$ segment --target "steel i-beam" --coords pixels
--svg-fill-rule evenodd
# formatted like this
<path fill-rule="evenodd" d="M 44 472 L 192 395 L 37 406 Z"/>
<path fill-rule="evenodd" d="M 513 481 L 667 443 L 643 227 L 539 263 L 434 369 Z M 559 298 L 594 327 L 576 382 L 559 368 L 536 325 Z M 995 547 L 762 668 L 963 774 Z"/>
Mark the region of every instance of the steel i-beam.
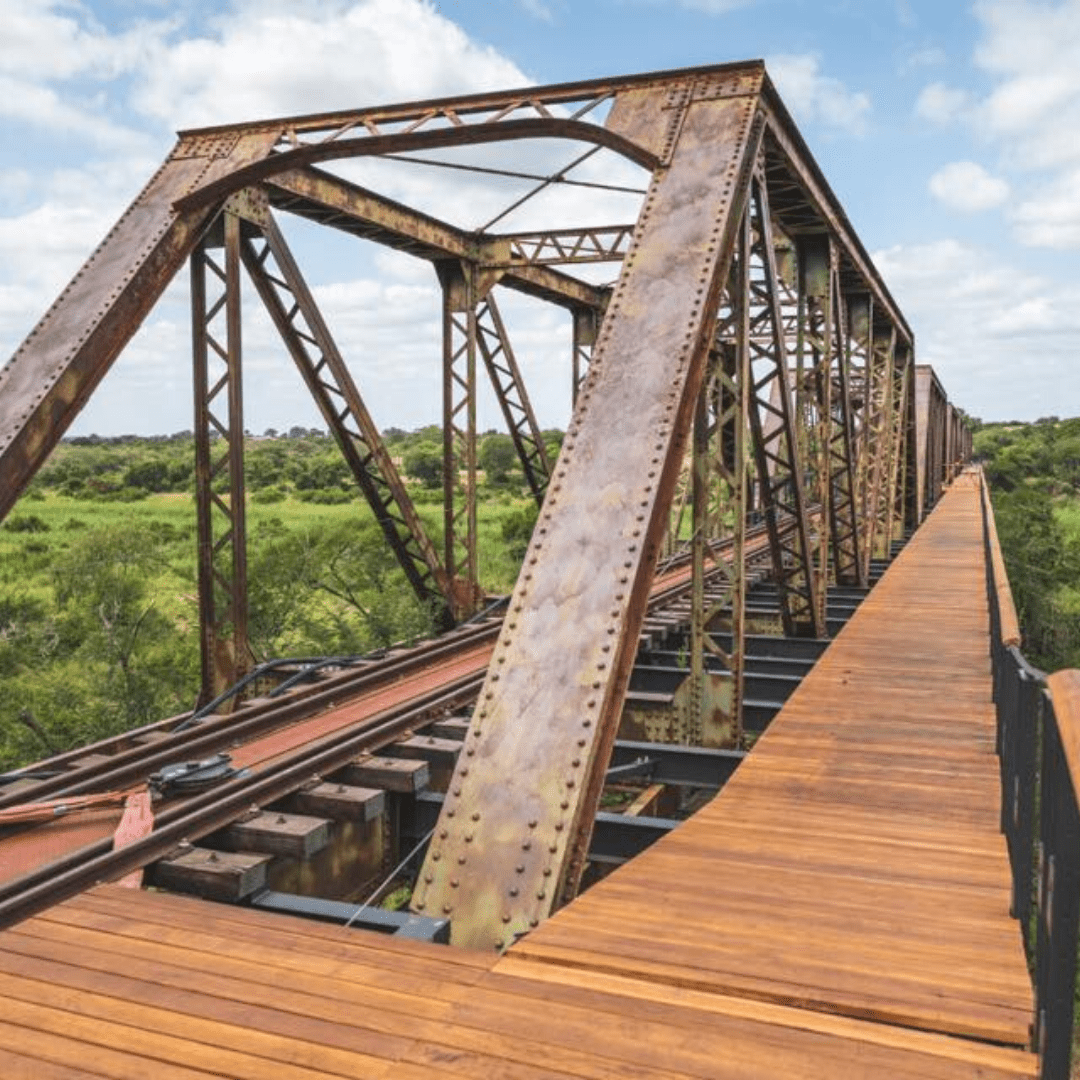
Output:
<path fill-rule="evenodd" d="M 850 389 L 850 353 L 849 316 L 845 299 L 840 291 L 837 258 L 834 249 L 832 260 L 831 285 L 834 342 L 831 351 L 833 360 L 829 446 L 830 495 L 829 499 L 833 570 L 837 584 L 865 587 L 866 577 L 861 556 L 859 521 L 859 491 L 857 483 L 858 448 L 854 412 Z"/>
<path fill-rule="evenodd" d="M 479 608 L 481 597 L 478 575 L 477 546 L 477 469 L 476 406 L 477 306 L 481 300 L 473 265 L 454 260 L 435 263 L 443 294 L 443 430 L 444 562 L 448 573 L 452 607 L 457 619 L 467 618 Z"/>
<path fill-rule="evenodd" d="M 740 247 L 740 285 L 750 319 L 748 376 L 751 380 L 749 414 L 758 483 L 772 553 L 774 577 L 779 588 L 781 617 L 786 636 L 822 637 L 826 631 L 814 593 L 815 581 L 812 566 L 810 530 L 803 490 L 803 477 L 790 400 L 789 349 L 780 302 L 780 291 L 769 205 L 762 169 L 753 181 Z"/>
<path fill-rule="evenodd" d="M 813 553 L 814 593 L 818 621 L 825 622 L 827 594 L 831 568 L 832 502 L 833 377 L 835 339 L 833 332 L 833 248 L 828 237 L 820 233 L 798 237 L 796 249 L 798 269 L 799 322 L 797 343 L 801 405 L 800 413 L 807 425 L 803 437 L 807 450 L 806 461 L 809 468 L 820 521 Z"/>
<path fill-rule="evenodd" d="M 759 134 L 756 105 L 760 84 L 747 79 L 744 93 L 723 97 L 708 80 L 693 84 L 675 103 L 664 85 L 638 95 L 633 116 L 638 126 L 668 133 L 660 149 L 668 164 L 655 172 L 547 496 L 435 835 L 432 840 L 412 901 L 416 910 L 452 915 L 452 941 L 481 948 L 501 947 L 576 892 L 587 854 L 589 837 L 637 646 L 638 635 L 708 351 Z"/>
<path fill-rule="evenodd" d="M 240 217 L 227 209 L 220 218 L 220 233 L 213 232 L 198 246 L 191 259 L 191 291 L 193 320 L 195 477 L 198 535 L 198 565 L 202 682 L 199 704 L 209 702 L 238 681 L 250 667 L 251 657 L 247 634 L 247 595 L 242 384 L 241 370 Z"/>

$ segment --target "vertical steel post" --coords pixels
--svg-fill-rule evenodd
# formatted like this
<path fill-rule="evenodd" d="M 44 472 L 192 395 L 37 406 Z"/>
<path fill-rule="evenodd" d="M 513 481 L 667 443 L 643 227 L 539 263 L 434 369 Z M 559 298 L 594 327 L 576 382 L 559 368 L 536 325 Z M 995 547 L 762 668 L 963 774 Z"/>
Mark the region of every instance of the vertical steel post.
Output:
<path fill-rule="evenodd" d="M 863 551 L 864 565 L 868 573 L 870 558 L 886 558 L 889 541 L 887 535 L 887 508 L 891 503 L 891 492 L 887 486 L 890 476 L 890 461 L 894 383 L 894 356 L 896 341 L 895 327 L 873 329 L 868 380 L 868 399 L 865 423 L 866 485 L 863 526 Z"/>
<path fill-rule="evenodd" d="M 832 462 L 834 337 L 833 333 L 832 246 L 826 234 L 809 234 L 798 238 L 797 245 L 799 311 L 798 351 L 803 415 L 807 420 L 804 438 L 819 522 L 813 551 L 814 595 L 818 619 L 824 626 L 826 619 L 827 589 L 830 578 L 830 532 L 832 521 Z"/>
<path fill-rule="evenodd" d="M 837 254 L 834 249 L 832 255 L 831 283 L 834 338 L 833 356 L 834 362 L 831 410 L 830 459 L 830 526 L 832 538 L 834 575 L 838 584 L 866 587 L 867 581 L 862 561 L 859 524 L 859 490 L 857 484 L 858 447 L 850 385 L 850 351 L 849 316 L 845 299 L 840 290 Z"/>
<path fill-rule="evenodd" d="M 759 172 L 752 184 L 750 203 L 742 231 L 740 264 L 748 325 L 747 343 L 748 413 L 756 470 L 759 501 L 765 516 L 785 635 L 822 637 L 826 627 L 815 601 L 810 532 L 803 489 L 803 475 L 790 398 L 789 347 L 780 302 L 779 276 L 776 265 L 769 202 L 763 174 Z"/>
<path fill-rule="evenodd" d="M 240 249 L 241 219 L 227 209 L 211 233 L 198 245 L 191 259 L 194 383 L 194 410 L 201 670 L 200 704 L 204 704 L 238 681 L 251 666 L 247 630 L 247 590 L 241 342 Z"/>
<path fill-rule="evenodd" d="M 474 267 L 461 261 L 447 260 L 436 264 L 443 295 L 443 418 L 444 564 L 448 575 L 451 603 L 456 617 L 460 620 L 476 612 L 481 602 L 477 557 L 476 371 L 477 340 L 476 285 Z"/>

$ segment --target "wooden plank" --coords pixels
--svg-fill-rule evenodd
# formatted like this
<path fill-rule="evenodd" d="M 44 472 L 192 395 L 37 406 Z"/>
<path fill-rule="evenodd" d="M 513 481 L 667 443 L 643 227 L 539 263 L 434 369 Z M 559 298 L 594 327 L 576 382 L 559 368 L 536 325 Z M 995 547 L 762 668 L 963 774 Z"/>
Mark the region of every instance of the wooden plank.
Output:
<path fill-rule="evenodd" d="M 619 869 L 510 950 L 510 955 L 568 971 L 631 977 L 637 982 L 768 1001 L 814 1013 L 825 1012 L 1022 1046 L 1028 1039 L 1033 999 L 1017 926 L 1009 916 L 1010 874 L 998 826 L 999 789 L 987 644 L 988 623 L 981 513 L 975 486 L 958 482 L 847 624 L 716 799 L 638 859 Z"/>

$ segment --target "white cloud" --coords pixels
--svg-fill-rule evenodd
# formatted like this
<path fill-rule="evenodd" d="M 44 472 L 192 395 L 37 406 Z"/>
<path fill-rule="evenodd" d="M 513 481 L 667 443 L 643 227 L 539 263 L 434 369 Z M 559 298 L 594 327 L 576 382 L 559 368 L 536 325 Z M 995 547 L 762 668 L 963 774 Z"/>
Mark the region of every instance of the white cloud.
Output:
<path fill-rule="evenodd" d="M 1075 338 L 1080 329 L 1080 286 L 1019 271 L 988 250 L 950 239 L 922 245 L 899 245 L 873 254 L 873 259 L 917 333 L 917 360 L 934 366 L 948 393 L 957 395 L 966 410 L 985 419 L 1035 418 L 1046 413 L 1048 401 L 1063 415 L 1080 414 L 1080 390 L 1070 375 L 1075 365 Z"/>
<path fill-rule="evenodd" d="M 538 19 L 549 23 L 553 21 L 554 15 L 550 6 L 542 0 L 519 0 L 521 7 L 529 14 Z"/>
<path fill-rule="evenodd" d="M 990 78 L 990 89 L 979 98 L 968 91 L 937 82 L 925 87 L 917 102 L 916 114 L 941 125 L 959 120 L 971 126 L 971 134 L 996 152 L 998 171 L 1008 174 L 1009 184 L 970 163 L 954 163 L 932 176 L 929 186 L 936 197 L 957 209 L 973 211 L 1000 205 L 1011 197 L 1017 207 L 1010 216 L 1014 238 L 1026 246 L 1072 249 L 1080 248 L 1080 142 L 1075 135 L 1080 128 L 1080 0 L 1047 3 L 1042 0 L 976 0 L 974 11 L 982 30 L 974 61 Z"/>
<path fill-rule="evenodd" d="M 60 5 L 53 0 L 0 0 L 0 21 L 5 29 L 0 41 L 0 72 L 40 80 L 63 80 L 85 75 L 106 79 L 134 70 L 142 64 L 146 51 L 174 25 L 173 21 L 142 21 L 132 28 L 117 34 L 111 34 L 98 24 L 81 4 Z M 63 6 L 82 17 L 78 18 L 57 9 Z"/>
<path fill-rule="evenodd" d="M 1008 199 L 1010 192 L 1009 183 L 992 175 L 979 164 L 969 161 L 960 161 L 947 164 L 932 175 L 929 181 L 929 189 L 936 198 L 951 208 L 966 213 L 983 211 L 1000 205 Z"/>
<path fill-rule="evenodd" d="M 0 74 L 0 119 L 26 122 L 37 129 L 45 128 L 62 135 L 79 137 L 106 151 L 129 151 L 146 145 L 146 137 L 130 128 L 114 123 L 103 117 L 93 108 L 83 108 L 57 93 L 53 88 Z"/>
<path fill-rule="evenodd" d="M 978 64 L 998 81 L 981 106 L 979 119 L 988 136 L 1001 140 L 1008 154 L 1022 167 L 1054 167 L 1064 163 L 1080 161 L 1080 145 L 1074 135 L 1080 124 L 1080 4 L 1073 0 L 1054 5 L 1023 0 L 981 0 L 974 8 L 984 28 L 984 36 L 975 55 Z"/>
<path fill-rule="evenodd" d="M 244 1 L 234 11 L 216 20 L 209 35 L 156 46 L 134 100 L 137 107 L 177 128 L 345 108 L 526 84 L 528 80 L 515 65 L 492 49 L 474 44 L 458 26 L 441 15 L 426 0 L 357 0 L 351 3 L 329 2 L 317 10 Z"/>
<path fill-rule="evenodd" d="M 859 135 L 865 131 L 871 106 L 868 94 L 850 90 L 838 79 L 821 73 L 818 59 L 811 55 L 778 54 L 767 58 L 767 68 L 784 101 L 800 123 L 818 122 L 827 127 Z"/>
<path fill-rule="evenodd" d="M 1021 242 L 1031 246 L 1070 249 L 1080 248 L 1080 167 L 1059 174 L 1054 181 L 1035 190 L 1030 197 L 1022 202 L 1013 216 L 1015 232 Z"/>
<path fill-rule="evenodd" d="M 925 87 L 916 102 L 915 111 L 918 116 L 937 124 L 947 124 L 959 118 L 971 107 L 971 96 L 968 91 L 949 86 L 938 81 Z"/>

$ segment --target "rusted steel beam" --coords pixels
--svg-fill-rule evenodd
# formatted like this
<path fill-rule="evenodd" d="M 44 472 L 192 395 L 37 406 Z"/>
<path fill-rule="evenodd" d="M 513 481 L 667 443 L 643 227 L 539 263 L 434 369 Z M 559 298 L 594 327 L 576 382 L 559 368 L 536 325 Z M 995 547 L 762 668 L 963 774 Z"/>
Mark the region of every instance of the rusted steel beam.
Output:
<path fill-rule="evenodd" d="M 269 152 L 274 137 L 264 132 L 218 139 L 183 139 L 0 372 L 0 520 L 5 516 L 184 262 L 219 207 L 207 206 L 194 213 L 177 213 L 172 205 L 176 198 L 204 180 L 218 177 Z"/>
<path fill-rule="evenodd" d="M 259 238 L 245 240 L 242 253 L 248 273 L 327 424 L 390 547 L 417 597 L 432 608 L 437 621 L 445 628 L 452 624 L 447 575 L 377 428 L 369 414 L 353 378 L 261 193 L 255 193 L 247 201 L 253 205 L 249 216 L 258 225 Z"/>
<path fill-rule="evenodd" d="M 230 175 L 201 184 L 175 201 L 176 210 L 188 211 L 219 202 L 234 192 L 268 179 L 285 170 L 328 161 L 395 154 L 402 152 L 488 144 L 515 140 L 555 138 L 577 140 L 615 151 L 645 168 L 653 169 L 658 163 L 654 153 L 622 135 L 593 123 L 549 117 L 542 119 L 507 120 L 477 123 L 466 127 L 439 127 L 421 130 L 404 130 L 396 133 L 332 139 L 285 149 L 244 166 Z"/>
<path fill-rule="evenodd" d="M 945 413 L 947 401 L 942 385 L 929 365 L 917 365 L 915 371 L 915 422 L 917 446 L 916 459 L 917 476 L 916 481 L 917 510 L 920 521 L 938 500 L 944 480 L 945 456 Z"/>
<path fill-rule="evenodd" d="M 505 327 L 493 295 L 489 292 L 477 311 L 477 342 L 525 476 L 526 482 L 538 504 L 542 503 L 550 476 L 548 453 Z"/>
<path fill-rule="evenodd" d="M 521 264 L 544 265 L 621 261 L 626 254 L 634 227 L 628 224 L 600 227 L 498 235 L 495 240 L 509 245 L 509 252 L 505 264 L 488 261 L 490 265 L 504 265 L 508 269 Z"/>
<path fill-rule="evenodd" d="M 776 264 L 769 202 L 763 173 L 760 169 L 753 182 L 740 248 L 740 289 L 744 292 L 749 321 L 747 375 L 751 382 L 748 409 L 758 483 L 773 559 L 773 576 L 778 585 L 782 623 L 787 636 L 825 637 L 826 629 L 815 595 L 816 584 L 812 566 L 810 528 L 803 489 L 803 470 L 793 423 L 788 362 L 788 345 L 780 302 L 779 278 Z"/>
<path fill-rule="evenodd" d="M 874 327 L 867 385 L 867 406 L 865 416 L 866 486 L 863 513 L 863 558 L 868 572 L 870 558 L 885 558 L 889 541 L 887 534 L 887 507 L 893 503 L 889 486 L 893 422 L 896 337 L 894 328 Z"/>
<path fill-rule="evenodd" d="M 766 149 L 773 167 L 788 176 L 798 195 L 792 215 L 793 232 L 807 231 L 830 232 L 838 246 L 845 261 L 897 330 L 899 339 L 909 345 L 913 344 L 913 334 L 839 202 L 820 170 L 770 80 L 766 76 L 762 106 L 768 118 Z M 788 221 L 784 212 L 778 215 L 786 228 Z"/>
<path fill-rule="evenodd" d="M 613 744 L 674 486 L 714 331 L 716 316 L 759 134 L 755 95 L 708 96 L 702 86 L 696 99 L 680 102 L 681 122 L 667 168 L 656 171 L 544 505 L 470 731 L 412 901 L 419 912 L 451 914 L 453 940 L 476 948 L 498 947 L 542 918 L 577 889 L 610 750 Z M 660 87 L 638 111 L 652 110 L 653 126 L 668 129 L 668 94 Z"/>
<path fill-rule="evenodd" d="M 509 260 L 509 242 L 497 237 L 487 237 L 458 229 L 440 220 L 315 168 L 299 168 L 274 175 L 263 184 L 274 207 L 432 261 L 453 257 L 504 270 L 499 282 L 510 288 L 565 306 L 603 309 L 609 291 L 543 265 L 520 265 Z"/>
<path fill-rule="evenodd" d="M 460 620 L 476 613 L 482 601 L 478 575 L 477 532 L 477 463 L 476 398 L 477 308 L 482 301 L 477 274 L 472 264 L 448 260 L 436 264 L 442 291 L 443 323 L 443 514 L 444 564 L 448 575 L 450 601 L 455 617 Z"/>
<path fill-rule="evenodd" d="M 912 365 L 909 349 L 897 347 L 894 358 L 890 416 L 889 444 L 887 458 L 883 512 L 882 540 L 876 557 L 889 558 L 891 544 L 902 537 L 904 522 L 905 491 L 907 480 L 905 464 L 906 442 L 910 435 L 908 423 Z"/>
<path fill-rule="evenodd" d="M 731 280 L 723 298 L 718 343 L 710 357 L 709 375 L 702 390 L 695 416 L 691 461 L 692 563 L 693 574 L 690 640 L 691 710 L 687 727 L 678 734 L 682 743 L 739 748 L 742 739 L 745 666 L 748 504 L 751 382 L 749 338 L 749 311 L 746 291 Z M 707 670 L 705 653 L 719 655 L 728 677 L 718 678 Z M 730 546 L 725 558 L 716 561 L 712 540 L 722 536 Z M 715 561 L 715 569 L 706 598 L 705 577 L 707 557 Z M 731 646 L 725 650 L 713 635 L 717 632 L 730 634 Z"/>
<path fill-rule="evenodd" d="M 241 219 L 227 207 L 214 231 L 196 249 L 191 262 L 194 387 L 195 489 L 198 538 L 198 580 L 201 669 L 202 678 L 199 704 L 205 704 L 239 681 L 250 668 L 252 659 L 247 634 L 247 575 L 242 382 L 240 265 Z"/>
<path fill-rule="evenodd" d="M 797 348 L 798 393 L 798 412 L 804 428 L 802 441 L 807 450 L 805 460 L 810 473 L 811 489 L 824 527 L 818 529 L 812 557 L 818 620 L 826 620 L 827 589 L 830 577 L 830 545 L 832 514 L 831 452 L 834 346 L 833 247 L 828 237 L 819 233 L 796 238 L 798 313 Z"/>
<path fill-rule="evenodd" d="M 454 121 L 480 114 L 508 117 L 520 110 L 528 110 L 539 116 L 550 115 L 545 106 L 564 106 L 577 101 L 597 106 L 615 95 L 630 91 L 647 92 L 658 86 L 668 87 L 672 82 L 700 78 L 714 85 L 727 84 L 739 76 L 760 77 L 765 68 L 761 60 L 750 60 L 723 64 L 664 70 L 625 76 L 576 81 L 545 86 L 532 86 L 380 106 L 359 110 L 342 110 L 237 124 L 205 127 L 181 132 L 183 136 L 209 138 L 223 133 L 280 131 L 286 142 L 305 133 L 324 133 L 327 139 L 339 138 L 340 133 L 358 128 L 379 131 L 379 125 Z"/>
<path fill-rule="evenodd" d="M 594 307 L 574 307 L 572 311 L 572 365 L 571 386 L 572 402 L 576 405 L 580 386 L 587 375 L 599 329 L 601 317 Z"/>
<path fill-rule="evenodd" d="M 850 390 L 850 345 L 849 316 L 844 295 L 840 292 L 837 268 L 833 263 L 832 282 L 835 343 L 833 353 L 835 363 L 832 377 L 835 383 L 832 394 L 831 432 L 829 444 L 830 500 L 833 570 L 838 584 L 866 586 L 866 578 L 861 552 L 859 520 L 859 489 L 857 480 L 858 446 L 853 407 Z"/>

